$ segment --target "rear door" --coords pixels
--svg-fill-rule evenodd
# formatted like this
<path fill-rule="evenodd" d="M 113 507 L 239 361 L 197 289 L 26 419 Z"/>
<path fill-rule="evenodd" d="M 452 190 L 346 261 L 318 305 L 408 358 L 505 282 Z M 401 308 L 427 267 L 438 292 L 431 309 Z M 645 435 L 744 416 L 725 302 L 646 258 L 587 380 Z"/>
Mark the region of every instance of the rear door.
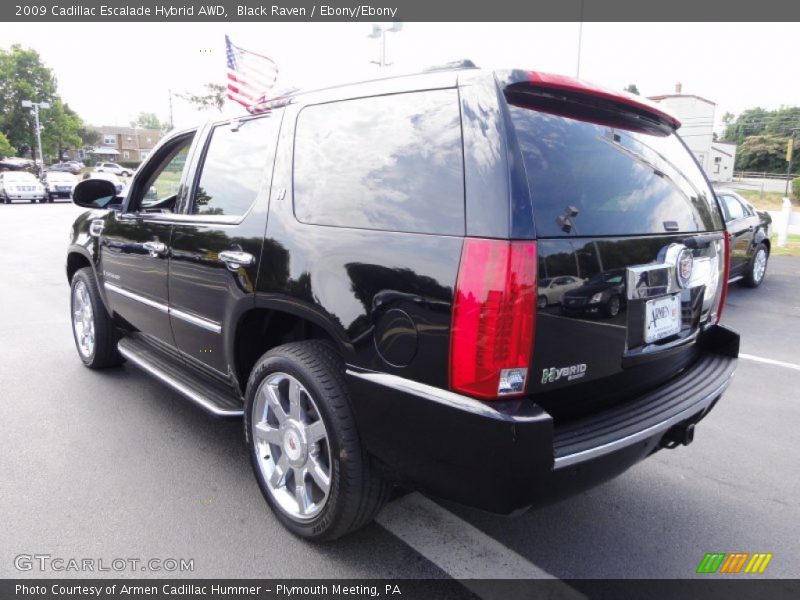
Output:
<path fill-rule="evenodd" d="M 745 206 L 733 194 L 717 194 L 720 199 L 726 223 L 726 227 L 730 236 L 731 258 L 730 273 L 731 277 L 742 276 L 746 269 L 755 230 L 756 218 L 752 218 Z"/>
<path fill-rule="evenodd" d="M 230 357 L 226 353 L 226 340 L 232 340 L 233 333 L 227 326 L 237 321 L 237 315 L 252 306 L 259 260 L 265 232 L 273 164 L 282 116 L 281 110 L 252 118 L 232 120 L 212 127 L 205 138 L 197 171 L 191 175 L 193 183 L 185 205 L 174 221 L 171 248 L 169 287 L 171 325 L 178 347 L 186 357 L 223 376 L 229 376 Z"/>
<path fill-rule="evenodd" d="M 505 88 L 512 146 L 518 149 L 529 191 L 537 242 L 539 279 L 570 277 L 581 283 L 565 291 L 557 303 L 538 311 L 532 377 L 527 390 L 552 398 L 554 414 L 578 414 L 589 405 L 616 401 L 674 376 L 695 357 L 694 341 L 702 328 L 714 321 L 724 249 L 721 232 L 723 225 L 713 192 L 691 153 L 670 129 L 652 124 L 635 111 L 603 103 L 602 98 L 552 94 L 537 95 L 523 84 Z"/>

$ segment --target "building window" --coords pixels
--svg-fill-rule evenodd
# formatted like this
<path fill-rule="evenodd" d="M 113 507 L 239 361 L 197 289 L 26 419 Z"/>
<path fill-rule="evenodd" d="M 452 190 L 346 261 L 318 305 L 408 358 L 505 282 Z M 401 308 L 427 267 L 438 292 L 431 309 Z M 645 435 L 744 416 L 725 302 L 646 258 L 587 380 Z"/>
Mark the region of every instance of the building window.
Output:
<path fill-rule="evenodd" d="M 115 145 L 116 143 L 116 135 L 104 134 L 104 144 L 107 145 Z"/>
<path fill-rule="evenodd" d="M 152 143 L 152 141 L 150 137 L 145 138 L 147 139 L 147 143 L 150 144 L 148 143 Z"/>
<path fill-rule="evenodd" d="M 130 157 L 130 155 L 128 151 L 124 151 L 123 154 L 123 159 L 128 160 Z"/>
<path fill-rule="evenodd" d="M 143 160 L 148 157 L 149 151 L 145 151 L 143 150 L 141 151 L 140 152 L 140 159 Z"/>

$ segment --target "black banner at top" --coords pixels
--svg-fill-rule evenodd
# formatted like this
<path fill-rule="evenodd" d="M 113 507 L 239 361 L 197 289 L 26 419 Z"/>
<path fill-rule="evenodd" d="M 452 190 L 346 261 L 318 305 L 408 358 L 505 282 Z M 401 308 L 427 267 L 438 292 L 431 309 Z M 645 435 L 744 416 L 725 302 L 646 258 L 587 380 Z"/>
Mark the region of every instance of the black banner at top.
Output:
<path fill-rule="evenodd" d="M 585 21 L 590 22 L 781 22 L 800 21 L 800 2 L 788 0 L 494 0 L 479 2 L 472 0 L 432 1 L 428 0 L 285 0 L 260 2 L 249 0 L 131 0 L 127 2 L 118 0 L 6 0 L 0 4 L 0 21 L 51 22 L 67 21 L 127 22 L 147 21 L 154 22 L 286 22 L 290 21 L 331 22 L 369 21 L 496 22 L 512 21 L 547 22 Z"/>

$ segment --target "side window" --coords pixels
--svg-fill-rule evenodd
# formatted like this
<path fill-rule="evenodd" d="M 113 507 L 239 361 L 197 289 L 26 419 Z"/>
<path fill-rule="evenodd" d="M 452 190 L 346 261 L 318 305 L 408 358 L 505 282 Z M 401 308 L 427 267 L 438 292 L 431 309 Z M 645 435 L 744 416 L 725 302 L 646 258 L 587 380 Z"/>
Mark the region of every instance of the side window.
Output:
<path fill-rule="evenodd" d="M 299 221 L 311 224 L 407 232 L 463 235 L 465 229 L 463 167 L 460 118 L 457 91 L 448 89 L 373 97 L 308 106 L 298 116 L 295 138 L 294 171 L 294 210 Z"/>
<path fill-rule="evenodd" d="M 142 188 L 142 195 L 141 200 L 138 204 L 138 209 L 150 212 L 174 212 L 182 177 L 188 154 L 194 135 L 189 135 L 179 141 L 171 148 L 166 151 L 159 164 L 154 167 Z"/>
<path fill-rule="evenodd" d="M 744 211 L 742 206 L 735 197 L 728 195 L 722 195 L 721 197 L 725 206 L 726 218 L 727 221 L 733 221 L 744 217 Z"/>
<path fill-rule="evenodd" d="M 242 216 L 248 211 L 262 186 L 269 186 L 279 130 L 281 112 L 215 126 L 211 134 L 191 207 L 191 214 L 208 215 Z"/>

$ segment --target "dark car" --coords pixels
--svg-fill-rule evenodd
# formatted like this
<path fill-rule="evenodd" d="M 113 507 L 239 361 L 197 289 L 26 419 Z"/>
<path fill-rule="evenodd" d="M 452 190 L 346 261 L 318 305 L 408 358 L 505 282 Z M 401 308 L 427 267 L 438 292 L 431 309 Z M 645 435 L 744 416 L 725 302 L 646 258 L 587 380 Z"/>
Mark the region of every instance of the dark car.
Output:
<path fill-rule="evenodd" d="M 598 274 L 587 280 L 585 284 L 564 294 L 561 300 L 561 310 L 563 314 L 571 314 L 575 313 L 594 314 L 600 313 L 608 317 L 615 317 L 625 308 L 626 302 L 625 285 L 626 269 L 613 269 Z"/>
<path fill-rule="evenodd" d="M 771 246 L 769 236 L 772 219 L 768 212 L 756 210 L 748 201 L 735 192 L 727 190 L 716 190 L 724 215 L 727 230 L 730 236 L 730 282 L 738 281 L 746 287 L 758 287 L 765 277 Z"/>
<path fill-rule="evenodd" d="M 75 221 L 67 257 L 73 332 L 80 360 L 91 369 L 115 366 L 127 360 L 216 416 L 242 419 L 255 478 L 278 519 L 290 530 L 309 539 L 334 539 L 370 522 L 396 484 L 499 513 L 512 513 L 603 482 L 660 449 L 689 444 L 697 424 L 719 400 L 735 371 L 739 337 L 719 324 L 725 300 L 728 255 L 722 215 L 703 172 L 675 132 L 679 122 L 646 101 L 557 76 L 533 72 L 451 69 L 287 95 L 257 105 L 250 114 L 172 133 L 159 143 L 134 175 L 122 199 L 110 182 L 90 178 L 75 186 L 73 202 L 91 209 Z M 565 317 L 537 307 L 538 280 L 610 271 L 624 272 L 626 314 L 615 324 Z M 685 461 L 705 459 L 688 452 Z"/>

